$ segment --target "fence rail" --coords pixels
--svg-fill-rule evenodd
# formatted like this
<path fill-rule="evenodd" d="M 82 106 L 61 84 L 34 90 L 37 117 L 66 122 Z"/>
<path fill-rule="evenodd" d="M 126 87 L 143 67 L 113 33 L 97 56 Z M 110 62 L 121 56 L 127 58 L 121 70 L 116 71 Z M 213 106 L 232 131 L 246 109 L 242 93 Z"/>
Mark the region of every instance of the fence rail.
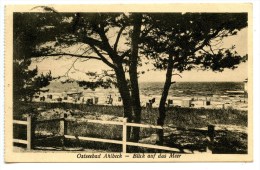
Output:
<path fill-rule="evenodd" d="M 30 150 L 32 149 L 33 142 L 32 141 L 32 137 L 34 133 L 34 130 L 32 130 L 32 126 L 33 128 L 32 124 L 33 120 L 32 122 L 32 118 L 29 114 L 29 116 L 27 116 L 27 120 L 25 121 L 17 120 L 13 120 L 13 124 L 23 125 L 27 126 L 26 130 L 27 129 L 26 135 L 27 133 L 27 138 L 26 140 L 18 139 L 13 139 L 13 142 L 16 143 L 25 144 L 27 145 L 27 149 Z"/>
<path fill-rule="evenodd" d="M 171 127 L 165 127 L 147 124 L 140 124 L 127 122 L 127 118 L 123 118 L 123 120 L 121 121 L 114 121 L 96 120 L 90 119 L 82 120 L 72 119 L 68 119 L 66 114 L 61 114 L 61 117 L 56 119 L 44 120 L 37 121 L 33 120 L 31 116 L 27 116 L 27 121 L 15 120 L 14 119 L 13 124 L 27 125 L 27 140 L 17 139 L 13 139 L 13 142 L 16 143 L 26 144 L 28 150 L 32 149 L 33 145 L 34 138 L 35 126 L 38 123 L 43 123 L 59 121 L 60 126 L 60 130 L 59 135 L 64 137 L 66 139 L 74 139 L 86 141 L 91 141 L 116 144 L 122 145 L 122 152 L 125 153 L 127 152 L 127 146 L 133 146 L 149 148 L 154 149 L 171 151 L 176 152 L 180 152 L 180 149 L 176 148 L 169 147 L 157 145 L 148 144 L 132 142 L 127 141 L 127 127 L 139 127 L 143 128 L 164 129 L 168 129 Z M 122 140 L 117 140 L 107 139 L 88 137 L 68 135 L 67 132 L 68 124 L 66 124 L 70 121 L 71 122 L 83 123 L 82 122 L 92 123 L 103 124 L 118 125 L 122 126 Z M 214 136 L 215 130 L 213 125 L 209 125 L 208 128 L 207 133 L 210 138 L 210 140 L 213 140 Z"/>
<path fill-rule="evenodd" d="M 14 124 L 27 125 L 29 123 L 27 121 L 15 120 L 13 122 Z"/>

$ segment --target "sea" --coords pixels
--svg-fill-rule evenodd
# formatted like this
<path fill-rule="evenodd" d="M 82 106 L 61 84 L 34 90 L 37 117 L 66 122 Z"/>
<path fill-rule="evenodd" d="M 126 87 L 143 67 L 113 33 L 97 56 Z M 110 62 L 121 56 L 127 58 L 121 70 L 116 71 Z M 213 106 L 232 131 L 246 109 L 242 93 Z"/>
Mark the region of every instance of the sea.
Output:
<path fill-rule="evenodd" d="M 176 83 L 171 85 L 171 87 L 169 91 L 169 95 L 178 97 L 185 96 L 204 96 L 219 95 L 223 95 L 228 91 L 243 91 L 244 89 L 244 83 L 242 82 L 178 82 Z M 162 93 L 163 86 L 164 82 L 146 82 L 144 83 L 140 83 L 140 90 L 142 94 L 144 94 L 157 95 Z"/>
<path fill-rule="evenodd" d="M 243 91 L 244 89 L 244 83 L 242 82 L 178 82 L 173 84 L 172 84 L 170 89 L 169 92 L 169 96 L 183 97 L 184 96 L 203 96 L 222 95 L 226 94 L 226 91 Z M 68 83 L 62 83 L 58 81 L 54 81 L 56 82 L 51 82 L 49 86 L 47 86 L 50 92 L 57 93 L 67 92 L 73 90 L 71 89 L 78 91 L 91 91 L 95 92 L 95 91 L 107 93 L 105 92 L 116 92 L 117 90 L 116 88 L 106 89 L 99 88 L 94 90 L 86 89 L 79 87 L 79 86 L 76 82 Z M 162 82 L 141 82 L 139 85 L 141 95 L 150 96 L 156 95 L 161 95 L 163 89 L 164 83 Z"/>

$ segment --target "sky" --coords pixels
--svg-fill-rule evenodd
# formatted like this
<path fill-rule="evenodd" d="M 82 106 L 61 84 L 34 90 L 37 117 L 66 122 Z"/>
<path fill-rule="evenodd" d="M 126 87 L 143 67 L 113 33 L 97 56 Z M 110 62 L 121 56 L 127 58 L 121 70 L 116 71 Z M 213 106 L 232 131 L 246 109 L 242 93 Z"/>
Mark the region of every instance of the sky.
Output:
<path fill-rule="evenodd" d="M 181 73 L 182 78 L 178 77 L 180 76 L 173 77 L 175 81 L 179 82 L 194 81 L 202 82 L 203 81 L 209 82 L 216 81 L 233 81 L 240 82 L 245 80 L 248 76 L 248 62 L 242 63 L 234 70 L 226 69 L 222 72 L 204 71 L 200 71 L 196 70 L 188 71 Z M 73 62 L 74 62 L 76 58 L 66 58 L 62 60 L 53 60 L 53 58 L 49 58 L 39 62 L 34 62 L 31 66 L 32 68 L 37 66 L 40 74 L 41 72 L 45 73 L 50 70 L 51 70 L 53 76 L 63 76 L 71 66 Z M 70 77 L 81 80 L 86 78 L 85 72 L 101 72 L 102 69 L 105 70 L 109 68 L 106 65 L 100 61 L 94 60 L 90 60 L 85 62 L 81 62 L 78 60 L 74 65 L 77 70 L 72 68 L 69 73 Z M 231 47 L 231 45 L 235 45 L 237 50 L 238 54 L 243 55 L 247 54 L 247 28 L 240 30 L 237 35 L 224 39 L 222 47 Z M 163 82 L 165 79 L 165 71 L 149 71 L 144 74 L 140 75 L 139 80 L 141 82 Z M 146 70 L 152 66 L 147 66 L 143 65 L 141 69 Z"/>

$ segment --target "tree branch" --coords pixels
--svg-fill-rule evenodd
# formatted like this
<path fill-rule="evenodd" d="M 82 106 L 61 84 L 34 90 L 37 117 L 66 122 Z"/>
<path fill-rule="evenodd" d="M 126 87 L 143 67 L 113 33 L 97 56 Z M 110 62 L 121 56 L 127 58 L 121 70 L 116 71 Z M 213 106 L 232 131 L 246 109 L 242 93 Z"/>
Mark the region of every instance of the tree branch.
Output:
<path fill-rule="evenodd" d="M 210 53 L 203 48 L 200 49 L 206 53 L 204 54 L 207 54 L 212 55 Z"/>
<path fill-rule="evenodd" d="M 193 53 L 201 49 L 206 45 L 208 45 L 210 40 L 216 36 L 218 35 L 221 30 L 222 29 L 219 29 L 217 30 L 213 33 L 209 35 L 209 36 L 205 38 L 201 45 L 199 45 L 196 49 L 195 47 L 194 51 L 190 52 Z"/>
<path fill-rule="evenodd" d="M 48 54 L 43 54 L 35 56 L 37 57 L 43 57 L 58 56 L 70 56 L 74 57 L 83 58 L 92 59 L 101 60 L 101 58 L 94 56 L 85 56 L 77 54 L 65 53 L 52 53 L 54 54 L 50 53 Z"/>
<path fill-rule="evenodd" d="M 116 68 L 115 65 L 114 65 L 107 60 L 99 51 L 96 47 L 91 45 L 91 46 L 95 52 L 105 64 L 106 64 L 110 67 L 114 69 Z"/>
<path fill-rule="evenodd" d="M 87 53 L 92 49 L 90 48 L 88 49 L 81 54 L 82 55 L 86 54 Z"/>
<path fill-rule="evenodd" d="M 213 50 L 211 45 L 209 44 L 210 51 L 211 51 L 214 56 L 215 54 Z"/>
<path fill-rule="evenodd" d="M 117 48 L 121 35 L 125 28 L 125 26 L 121 27 L 121 28 L 118 33 L 116 39 L 116 40 L 114 44 L 114 51 L 117 51 Z"/>
<path fill-rule="evenodd" d="M 102 49 L 104 48 L 104 46 L 102 42 L 93 38 L 85 36 L 84 37 L 82 40 L 84 44 L 85 43 L 89 45 L 93 45 L 98 47 Z"/>
<path fill-rule="evenodd" d="M 143 31 L 141 34 L 140 38 L 145 38 L 145 36 L 155 27 L 150 26 L 148 29 L 144 30 Z"/>
<path fill-rule="evenodd" d="M 98 33 L 101 38 L 103 44 L 103 48 L 100 49 L 103 49 L 108 52 L 109 56 L 113 59 L 115 59 L 114 56 L 117 56 L 116 52 L 113 50 L 109 43 L 109 41 L 105 33 L 104 28 L 104 26 L 101 22 L 100 25 Z"/>
<path fill-rule="evenodd" d="M 126 58 L 127 54 L 128 56 L 131 51 L 131 49 L 130 49 L 126 51 L 120 56 L 122 60 L 123 59 L 124 59 L 125 56 Z"/>
<path fill-rule="evenodd" d="M 172 74 L 172 76 L 176 75 L 182 78 L 182 76 L 180 74 L 176 73 L 174 74 Z"/>
<path fill-rule="evenodd" d="M 79 58 L 76 58 L 73 62 L 70 68 L 65 72 L 64 76 L 70 77 L 68 76 L 70 75 L 68 75 L 71 69 L 74 68 L 75 69 L 74 65 L 77 61 Z"/>

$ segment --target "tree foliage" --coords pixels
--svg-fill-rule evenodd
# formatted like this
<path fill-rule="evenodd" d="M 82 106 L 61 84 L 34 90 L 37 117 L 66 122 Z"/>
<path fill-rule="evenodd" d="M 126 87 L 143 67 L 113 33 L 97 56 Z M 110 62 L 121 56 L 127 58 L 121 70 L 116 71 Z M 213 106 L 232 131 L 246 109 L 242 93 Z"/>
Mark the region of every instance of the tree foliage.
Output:
<path fill-rule="evenodd" d="M 130 30 L 129 25 L 126 20 L 126 16 L 121 13 L 66 13 L 47 12 L 43 13 L 16 13 L 14 16 L 14 38 L 14 58 L 17 59 L 25 57 L 30 58 L 62 57 L 65 56 L 75 57 L 88 60 L 91 59 L 100 60 L 114 70 L 118 64 L 129 64 L 127 57 L 128 57 L 130 50 L 129 41 L 123 42 L 125 47 L 124 49 L 121 48 L 122 44 L 119 39 L 127 39 L 127 31 Z M 101 82 L 98 79 L 97 82 Z M 92 82 L 88 82 L 89 85 Z"/>
<path fill-rule="evenodd" d="M 31 70 L 27 68 L 30 66 L 31 62 L 30 60 L 24 60 L 20 61 L 16 60 L 13 63 L 13 85 L 14 101 L 31 101 L 33 96 L 34 95 L 38 93 L 39 93 L 41 88 L 46 86 L 49 85 L 49 81 L 51 80 L 51 72 L 50 72 L 45 75 L 42 74 L 38 75 L 38 69 L 36 68 Z"/>
<path fill-rule="evenodd" d="M 231 44 L 228 48 L 221 47 L 223 40 L 227 37 L 235 35 L 239 31 L 247 26 L 247 13 L 187 13 L 183 14 L 179 13 L 174 14 L 170 13 L 162 14 L 149 14 L 150 18 L 150 24 L 157 29 L 152 29 L 146 37 L 142 39 L 143 44 L 142 53 L 146 56 L 154 59 L 153 65 L 158 69 L 166 69 L 168 64 L 168 56 L 170 55 L 174 56 L 173 61 L 173 65 L 174 69 L 180 72 L 193 69 L 198 69 L 218 71 L 222 71 L 226 68 L 234 69 L 241 62 L 246 60 L 247 56 L 241 56 L 235 51 L 235 47 Z"/>

